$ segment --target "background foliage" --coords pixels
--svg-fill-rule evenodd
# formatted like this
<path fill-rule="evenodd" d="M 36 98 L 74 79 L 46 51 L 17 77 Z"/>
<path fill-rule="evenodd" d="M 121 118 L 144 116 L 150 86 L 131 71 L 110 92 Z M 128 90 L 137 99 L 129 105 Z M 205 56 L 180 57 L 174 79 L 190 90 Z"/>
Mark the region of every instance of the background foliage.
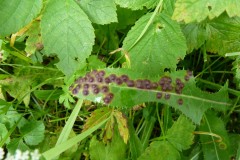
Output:
<path fill-rule="evenodd" d="M 13 153 L 19 148 L 21 151 L 39 149 L 42 154 L 42 159 L 91 159 L 95 160 L 146 159 L 167 159 L 174 160 L 180 159 L 205 160 L 216 159 L 220 160 L 233 159 L 240 159 L 240 135 L 239 93 L 240 19 L 240 4 L 233 0 L 148 0 L 134 0 L 130 1 L 122 0 L 37 0 L 33 1 L 23 0 L 1 0 L 0 5 L 0 138 L 0 145 L 9 153 Z"/>

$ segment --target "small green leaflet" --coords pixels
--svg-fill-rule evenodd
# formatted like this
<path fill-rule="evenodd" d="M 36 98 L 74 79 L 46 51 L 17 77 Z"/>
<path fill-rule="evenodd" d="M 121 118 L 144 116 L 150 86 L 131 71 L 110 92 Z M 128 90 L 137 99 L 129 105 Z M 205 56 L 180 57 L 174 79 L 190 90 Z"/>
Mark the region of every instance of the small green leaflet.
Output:
<path fill-rule="evenodd" d="M 138 38 L 140 34 L 147 24 L 152 14 L 146 14 L 139 19 L 129 32 L 123 42 L 123 54 L 127 52 L 130 58 L 131 68 L 134 70 L 144 74 L 144 75 L 148 75 L 152 76 L 162 74 L 165 68 L 169 68 L 172 70 L 176 70 L 176 65 L 180 59 L 183 59 L 186 53 L 187 48 L 186 41 L 178 23 L 170 19 L 170 17 L 164 14 L 160 14 L 156 16 L 153 22 L 149 27 L 145 34 L 138 42 L 134 47 L 133 45 Z"/>
<path fill-rule="evenodd" d="M 37 15 L 40 11 L 42 7 L 42 0 L 1 0 L 0 3 L 0 36 L 6 36 L 12 33 L 14 33 L 16 32 L 32 21 Z"/>
<path fill-rule="evenodd" d="M 91 21 L 91 22 L 103 25 L 104 24 L 108 24 L 112 22 L 116 22 L 118 21 L 117 19 L 116 6 L 114 2 L 114 0 L 78 0 L 78 4 L 80 5 L 83 10 L 88 16 Z"/>
<path fill-rule="evenodd" d="M 207 109 L 212 108 L 219 110 L 226 110 L 226 107 L 232 105 L 228 103 L 227 85 L 224 86 L 219 92 L 215 93 L 211 93 L 204 92 L 195 86 L 194 78 L 190 78 L 191 73 L 184 71 L 173 72 L 173 73 L 164 76 L 151 79 L 142 78 L 141 75 L 131 70 L 123 69 L 108 69 L 97 71 L 95 70 L 87 74 L 86 76 L 78 78 L 73 85 L 69 88 L 72 94 L 78 98 L 91 100 L 91 101 L 103 103 L 120 108 L 127 108 L 135 106 L 135 105 L 147 102 L 160 102 L 171 106 L 181 111 L 195 123 L 199 124 L 202 117 L 204 113 Z M 109 83 L 109 79 L 111 80 Z"/>
<path fill-rule="evenodd" d="M 152 8 L 156 6 L 159 1 L 160 0 L 115 0 L 115 4 L 116 3 L 122 7 L 123 8 L 129 8 L 133 10 L 139 10 L 144 8 L 142 7 L 151 8 Z"/>
<path fill-rule="evenodd" d="M 240 16 L 240 4 L 235 0 L 177 0 L 175 4 L 175 9 L 173 15 L 173 19 L 177 20 L 178 21 L 184 21 L 185 23 L 196 22 L 200 22 L 207 18 L 212 19 L 217 17 L 225 11 L 227 11 L 228 15 L 231 17 L 236 16 Z"/>
<path fill-rule="evenodd" d="M 86 59 L 91 53 L 94 42 L 94 30 L 92 26 L 90 21 L 87 16 L 77 4 L 72 0 L 52 0 L 47 3 L 42 19 L 41 23 L 42 35 L 44 47 L 48 55 L 52 54 L 56 54 L 61 61 L 56 65 L 65 75 L 70 76 L 84 64 Z"/>

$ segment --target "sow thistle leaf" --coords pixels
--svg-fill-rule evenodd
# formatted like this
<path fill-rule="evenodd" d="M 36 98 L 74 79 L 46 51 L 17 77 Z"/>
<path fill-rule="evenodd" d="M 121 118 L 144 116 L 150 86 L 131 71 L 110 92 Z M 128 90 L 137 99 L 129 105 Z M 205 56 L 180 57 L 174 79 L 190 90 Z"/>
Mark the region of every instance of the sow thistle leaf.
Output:
<path fill-rule="evenodd" d="M 47 55 L 53 54 L 57 54 L 60 60 L 57 66 L 63 73 L 69 76 L 71 75 L 85 63 L 86 58 L 90 55 L 94 41 L 94 30 L 92 26 L 90 21 L 87 16 L 77 4 L 72 0 L 52 0 L 47 3 L 42 19 L 41 23 L 42 35 L 44 45 Z"/>
<path fill-rule="evenodd" d="M 116 3 L 122 7 L 123 8 L 129 8 L 133 10 L 139 10 L 144 8 L 142 7 L 151 8 L 152 8 L 156 6 L 159 1 L 157 0 L 132 0 L 131 1 L 127 0 L 115 0 L 115 4 Z"/>
<path fill-rule="evenodd" d="M 207 112 L 205 116 L 204 117 L 203 122 L 200 126 L 200 131 L 204 132 L 208 132 L 204 135 L 200 135 L 200 139 L 202 146 L 202 148 L 205 159 L 216 159 L 223 160 L 230 159 L 230 150 L 229 138 L 226 131 L 224 123 L 221 119 L 218 118 L 214 112 Z M 214 137 L 210 135 L 208 135 L 208 133 L 210 134 L 212 133 L 217 135 L 220 137 Z"/>
<path fill-rule="evenodd" d="M 150 144 L 150 145 L 145 151 L 138 159 L 139 160 L 179 160 L 181 159 L 180 156 L 179 152 L 168 142 L 166 141 L 155 141 Z"/>
<path fill-rule="evenodd" d="M 79 0 L 79 2 L 77 1 L 81 7 L 85 12 L 88 16 L 90 20 L 94 23 L 101 24 L 108 24 L 112 22 L 117 22 L 117 19 L 116 6 L 114 2 L 114 0 L 81 0 L 81 1 Z"/>
<path fill-rule="evenodd" d="M 152 24 L 151 24 L 146 32 L 136 45 L 134 47 L 133 45 L 138 38 L 140 34 L 147 24 L 152 14 L 148 14 L 143 16 L 138 20 L 133 28 L 129 32 L 124 40 L 123 44 L 123 48 L 124 52 L 128 52 L 130 58 L 131 64 L 131 68 L 134 70 L 144 74 L 145 75 L 150 75 L 152 76 L 162 74 L 165 68 L 169 68 L 175 71 L 179 59 L 183 59 L 187 50 L 186 43 L 185 39 L 181 31 L 179 24 L 174 21 L 170 19 L 170 17 L 164 14 L 157 15 L 154 20 Z"/>
<path fill-rule="evenodd" d="M 86 76 L 78 78 L 74 83 L 69 89 L 73 95 L 79 98 L 107 104 L 113 106 L 126 108 L 127 107 L 132 107 L 135 105 L 147 102 L 160 102 L 171 106 L 183 112 L 187 116 L 195 123 L 199 124 L 203 114 L 207 109 L 212 108 L 220 110 L 225 110 L 227 106 L 232 105 L 228 103 L 227 85 L 224 86 L 219 92 L 215 93 L 210 93 L 204 92 L 199 89 L 195 86 L 194 78 L 191 78 L 192 72 L 181 71 L 175 72 L 168 75 L 163 76 L 159 78 L 147 79 L 144 78 L 139 74 L 131 70 L 117 69 L 107 69 L 105 70 L 101 70 L 99 71 L 95 70 L 87 74 Z"/>
<path fill-rule="evenodd" d="M 188 120 L 185 116 L 181 115 L 178 119 L 173 125 L 167 132 L 167 140 L 176 148 L 180 151 L 188 149 L 193 142 L 193 138 L 194 138 L 193 132 L 195 129 L 195 127 L 190 120 Z"/>
<path fill-rule="evenodd" d="M 211 19 L 217 17 L 221 14 L 226 10 L 229 16 L 233 17 L 234 16 L 240 16 L 240 7 L 239 2 L 238 4 L 236 0 L 177 0 L 175 5 L 175 9 L 173 15 L 173 19 L 177 20 L 178 21 L 183 21 L 187 23 L 194 22 L 200 22 L 207 18 L 208 17 Z"/>
<path fill-rule="evenodd" d="M 14 33 L 32 21 L 33 17 L 34 19 L 40 11 L 42 7 L 42 0 L 36 0 L 32 1 L 26 0 L 1 0 L 0 3 L 0 36 L 6 36 L 12 33 Z"/>

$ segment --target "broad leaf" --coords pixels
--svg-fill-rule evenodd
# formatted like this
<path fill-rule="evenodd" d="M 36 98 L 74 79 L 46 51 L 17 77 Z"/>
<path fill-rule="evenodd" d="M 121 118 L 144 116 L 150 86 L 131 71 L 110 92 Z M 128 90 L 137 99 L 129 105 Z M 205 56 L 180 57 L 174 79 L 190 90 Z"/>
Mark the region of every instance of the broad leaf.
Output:
<path fill-rule="evenodd" d="M 192 24 L 185 25 L 183 28 L 183 32 L 186 38 L 188 49 L 188 53 L 192 52 L 194 49 L 198 49 L 199 48 L 204 44 L 208 37 L 206 30 L 206 28 L 202 26 L 204 26 L 204 24 L 200 24 L 190 23 Z"/>
<path fill-rule="evenodd" d="M 179 153 L 169 142 L 165 141 L 155 141 L 150 144 L 150 145 L 143 153 L 138 159 L 139 160 L 180 160 L 180 155 Z"/>
<path fill-rule="evenodd" d="M 194 137 L 193 132 L 195 129 L 195 127 L 190 120 L 188 120 L 185 116 L 181 115 L 178 119 L 173 125 L 167 132 L 166 137 L 167 135 L 167 140 L 176 148 L 180 151 L 185 150 L 189 148 L 192 143 L 193 145 L 193 139 Z"/>
<path fill-rule="evenodd" d="M 165 68 L 169 68 L 174 71 L 179 60 L 184 58 L 187 49 L 186 46 L 186 42 L 184 37 L 180 29 L 180 26 L 176 22 L 171 20 L 169 16 L 162 14 L 156 16 L 153 22 L 149 27 L 147 31 L 144 36 L 140 39 L 136 45 L 134 45 L 140 34 L 147 24 L 152 14 L 148 14 L 143 16 L 138 20 L 133 28 L 129 32 L 124 40 L 123 44 L 123 48 L 124 52 L 122 53 L 128 53 L 130 58 L 131 64 L 132 69 L 141 73 L 152 76 L 157 74 L 157 75 L 163 72 Z"/>
<path fill-rule="evenodd" d="M 42 0 L 36 0 L 32 1 L 26 0 L 1 0 L 0 3 L 0 36 L 6 36 L 12 33 L 14 33 L 16 32 L 29 23 L 35 18 L 40 11 L 42 7 Z"/>
<path fill-rule="evenodd" d="M 29 145 L 36 145 L 43 141 L 44 137 L 45 127 L 43 123 L 44 122 L 38 121 L 30 121 L 28 122 L 24 125 L 24 126 L 20 128 L 20 132 L 23 137 L 25 142 Z"/>
<path fill-rule="evenodd" d="M 199 124 L 203 114 L 206 110 L 210 108 L 214 108 L 220 110 L 225 110 L 227 106 L 232 105 L 228 103 L 227 85 L 225 85 L 219 92 L 215 93 L 211 93 L 204 92 L 195 86 L 194 78 L 190 78 L 191 72 L 182 71 L 174 72 L 171 74 L 160 77 L 153 79 L 149 79 L 144 78 L 138 73 L 134 72 L 130 70 L 118 69 L 106 69 L 104 72 L 103 70 L 97 71 L 93 71 L 89 73 L 84 77 L 81 77 L 75 81 L 75 83 L 69 88 L 72 94 L 77 97 L 83 99 L 87 99 L 95 102 L 99 102 L 118 107 L 129 107 L 146 102 L 160 102 L 171 106 L 181 111 L 190 118 L 192 119 L 192 121 Z M 115 79 L 113 80 L 113 76 Z M 164 84 L 162 83 L 164 80 Z"/>
<path fill-rule="evenodd" d="M 82 1 L 78 0 L 80 1 L 78 2 L 81 7 L 88 16 L 90 20 L 94 23 L 101 24 L 108 24 L 112 22 L 117 22 L 116 6 L 114 2 L 114 0 L 80 0 Z"/>
<path fill-rule="evenodd" d="M 208 112 L 204 117 L 203 122 L 200 127 L 200 131 L 205 132 L 207 132 L 206 135 L 200 135 L 200 140 L 202 144 L 202 148 L 205 159 L 210 159 L 225 160 L 230 159 L 229 149 L 230 147 L 229 140 L 226 129 L 225 128 L 224 122 L 220 119 L 218 118 L 214 112 Z M 219 137 L 209 135 L 207 134 L 211 134 L 211 133 L 218 135 Z"/>
<path fill-rule="evenodd" d="M 239 38 L 240 34 L 240 17 L 236 17 L 230 18 L 225 14 L 224 14 L 218 18 L 214 19 L 214 20 L 209 22 L 206 27 L 207 31 L 208 39 L 206 43 L 206 47 L 207 51 L 214 53 L 219 53 L 220 55 L 224 55 L 227 53 L 240 51 L 240 42 Z"/>
<path fill-rule="evenodd" d="M 8 133 L 8 130 L 4 124 L 3 125 L 1 121 L 0 126 L 0 142 L 3 140 Z M 9 143 L 10 141 L 10 137 L 8 137 L 6 141 L 6 143 Z"/>
<path fill-rule="evenodd" d="M 90 55 L 94 41 L 94 31 L 90 21 L 87 16 L 77 4 L 72 0 L 50 0 L 46 6 L 45 11 L 43 15 L 41 23 L 42 35 L 44 47 L 48 55 L 53 54 L 57 54 L 60 61 L 57 66 L 63 73 L 69 76 L 73 74 L 77 70 L 85 63 L 86 58 Z"/>
<path fill-rule="evenodd" d="M 152 8 L 156 6 L 159 1 L 157 0 L 132 0 L 131 1 L 127 0 L 115 0 L 115 4 L 116 3 L 122 7 L 125 8 L 129 8 L 133 10 L 139 10 L 144 8 L 144 7 L 148 8 Z"/>
<path fill-rule="evenodd" d="M 208 17 L 208 18 L 212 19 L 219 16 L 221 14 L 226 10 L 229 15 L 232 16 L 240 16 L 240 7 L 239 2 L 238 4 L 236 0 L 177 0 L 175 6 L 173 17 L 175 19 L 178 21 L 183 21 L 187 23 L 192 22 L 198 22 L 202 21 Z"/>
<path fill-rule="evenodd" d="M 97 140 L 96 137 L 93 137 L 90 143 L 90 154 L 91 160 L 121 160 L 125 159 L 126 146 L 122 140 L 122 138 L 115 132 L 114 136 L 111 142 L 107 143 L 106 145 L 102 142 Z"/>
<path fill-rule="evenodd" d="M 14 154 L 16 151 L 18 149 L 22 151 L 30 150 L 30 148 L 24 143 L 22 138 L 14 138 L 10 141 L 11 142 L 7 144 L 6 148 L 7 148 L 9 153 Z"/>
<path fill-rule="evenodd" d="M 224 14 L 219 17 L 210 21 L 206 21 L 203 23 L 194 23 L 188 24 L 183 27 L 183 31 L 187 40 L 188 48 L 188 52 L 190 52 L 201 47 L 203 45 L 205 45 L 207 51 L 213 53 L 217 53 L 221 55 L 225 55 L 227 53 L 235 52 L 239 52 L 240 50 L 240 43 L 239 39 L 240 33 L 240 18 L 238 17 L 230 18 L 225 14 Z"/>

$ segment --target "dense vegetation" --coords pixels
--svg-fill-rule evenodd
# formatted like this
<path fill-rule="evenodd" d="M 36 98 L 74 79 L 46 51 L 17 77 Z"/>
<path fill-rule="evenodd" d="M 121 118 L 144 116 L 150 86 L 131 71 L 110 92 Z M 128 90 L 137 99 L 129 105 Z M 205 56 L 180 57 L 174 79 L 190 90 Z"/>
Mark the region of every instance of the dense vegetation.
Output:
<path fill-rule="evenodd" d="M 0 0 L 0 160 L 4 149 L 5 157 L 27 151 L 39 151 L 43 159 L 72 159 L 115 160 L 131 159 L 136 160 L 185 160 L 221 160 L 240 159 L 240 90 L 240 3 L 232 0 L 98 0 Z"/>

